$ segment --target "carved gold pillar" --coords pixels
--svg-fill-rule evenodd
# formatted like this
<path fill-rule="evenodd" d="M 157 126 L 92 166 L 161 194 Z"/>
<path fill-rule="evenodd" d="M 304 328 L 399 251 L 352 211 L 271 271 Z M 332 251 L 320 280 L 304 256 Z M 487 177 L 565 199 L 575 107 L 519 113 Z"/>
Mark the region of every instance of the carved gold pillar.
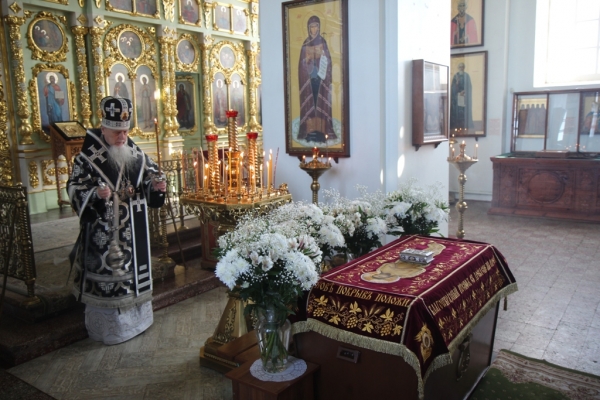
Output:
<path fill-rule="evenodd" d="M 258 30 L 259 8 L 259 4 L 258 1 L 252 1 L 250 5 L 250 20 L 252 31 L 252 33 L 254 37 L 259 37 Z"/>
<path fill-rule="evenodd" d="M 205 0 L 203 8 L 204 12 L 205 20 L 205 27 L 210 28 L 212 28 L 212 25 L 210 17 L 211 9 L 213 9 L 214 5 L 213 1 L 211 0 Z"/>
<path fill-rule="evenodd" d="M 202 52 L 202 79 L 203 101 L 203 108 L 204 120 L 203 124 L 204 130 L 204 134 L 207 135 L 215 134 L 216 132 L 213 121 L 212 122 L 213 111 L 211 91 L 211 86 L 212 78 L 210 75 L 210 53 L 214 40 L 210 35 L 203 35 L 203 41 L 201 46 Z"/>
<path fill-rule="evenodd" d="M 175 1 L 173 0 L 163 0 L 163 4 L 165 19 L 172 22 L 174 21 L 174 15 L 175 17 L 174 9 L 175 9 L 174 5 Z"/>
<path fill-rule="evenodd" d="M 91 109 L 89 87 L 89 83 L 87 61 L 87 51 L 85 43 L 85 36 L 88 32 L 88 28 L 81 26 L 73 26 L 71 29 L 74 35 L 76 51 L 79 83 L 81 90 L 80 94 L 81 106 L 82 123 L 85 128 L 91 128 L 92 124 L 90 119 L 92 114 Z"/>
<path fill-rule="evenodd" d="M 258 44 L 252 41 L 249 45 L 250 49 L 247 52 L 249 66 L 248 70 L 249 78 L 249 118 L 248 127 L 250 132 L 260 132 L 262 129 L 257 120 L 257 95 L 258 83 L 257 74 L 258 68 L 256 63 L 258 51 Z"/>
<path fill-rule="evenodd" d="M 170 84 L 171 102 L 171 114 L 172 128 L 170 132 L 170 136 L 175 136 L 179 135 L 178 130 L 180 126 L 177 120 L 176 87 L 176 77 L 175 73 L 176 67 L 176 41 L 175 34 L 173 31 L 173 37 L 169 41 L 170 56 L 169 71 Z"/>
<path fill-rule="evenodd" d="M 98 123 L 98 127 L 102 117 L 102 112 L 99 106 L 101 101 L 106 95 L 105 80 L 103 64 L 103 55 L 102 48 L 103 38 L 105 31 L 105 27 L 92 27 L 90 30 L 92 41 L 93 67 L 94 76 L 96 91 L 96 103 L 98 106 L 96 109 L 96 115 Z"/>
<path fill-rule="evenodd" d="M 13 61 L 12 65 L 12 69 L 15 82 L 15 86 L 17 99 L 17 114 L 19 118 L 20 125 L 18 128 L 18 132 L 21 136 L 19 144 L 24 145 L 29 145 L 34 144 L 31 136 L 33 131 L 29 120 L 30 114 L 27 98 L 27 87 L 24 66 L 23 52 L 22 48 L 21 27 L 25 22 L 25 17 L 8 16 L 4 18 L 9 28 L 10 47 Z"/>
<path fill-rule="evenodd" d="M 161 73 L 163 92 L 161 95 L 161 103 L 163 107 L 165 137 L 173 136 L 172 133 L 173 128 L 172 113 L 172 101 L 170 67 L 172 57 L 170 53 L 171 49 L 170 41 L 172 40 L 167 36 L 162 36 L 158 38 L 161 48 Z"/>
<path fill-rule="evenodd" d="M 2 79 L 0 77 L 0 185 L 9 186 L 13 184 L 13 165 L 10 148 L 10 143 L 8 137 L 7 123 L 8 119 L 8 107 Z M 2 62 L 0 62 L 0 73 L 4 73 L 5 70 L 4 65 L 4 55 L 3 51 L 0 55 L 2 58 Z M 0 38 L 4 43 L 4 37 L 3 33 L 0 33 Z"/>

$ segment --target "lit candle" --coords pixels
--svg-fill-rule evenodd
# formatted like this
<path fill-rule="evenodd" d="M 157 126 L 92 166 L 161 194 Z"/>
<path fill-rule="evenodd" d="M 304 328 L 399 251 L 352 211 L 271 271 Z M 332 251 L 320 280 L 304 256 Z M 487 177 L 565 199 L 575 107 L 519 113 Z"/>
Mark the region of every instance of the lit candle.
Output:
<path fill-rule="evenodd" d="M 157 153 L 158 175 L 161 176 L 161 164 L 160 155 L 159 138 L 159 134 L 158 123 L 157 118 L 154 118 L 155 130 L 156 141 Z"/>
<path fill-rule="evenodd" d="M 259 172 L 261 179 L 261 188 L 260 186 L 261 193 L 262 193 L 264 185 L 263 174 L 263 165 L 261 164 L 259 168 Z"/>
<path fill-rule="evenodd" d="M 455 151 L 453 146 L 451 146 L 451 158 L 454 158 L 455 154 Z"/>
<path fill-rule="evenodd" d="M 269 158 L 268 162 L 267 173 L 267 189 L 269 189 L 271 188 L 272 180 L 272 150 L 270 150 Z"/>
<path fill-rule="evenodd" d="M 204 178 L 203 189 L 205 189 L 207 188 L 206 184 L 208 183 L 208 173 L 210 172 L 209 169 L 209 165 L 210 164 L 206 163 L 203 168 L 203 174 Z"/>
<path fill-rule="evenodd" d="M 331 157 L 328 157 L 328 165 L 331 165 Z"/>
<path fill-rule="evenodd" d="M 261 164 L 262 171 L 261 169 L 261 182 L 262 180 L 261 186 L 267 188 L 268 191 L 268 187 L 266 187 L 266 178 L 267 166 L 267 160 L 265 156 L 265 151 L 263 151 L 263 156 L 264 166 L 263 168 Z"/>
<path fill-rule="evenodd" d="M 303 155 L 302 162 L 304 165 L 306 162 L 306 157 L 307 156 Z"/>
<path fill-rule="evenodd" d="M 231 185 L 231 172 L 232 174 L 231 163 L 232 149 L 233 148 L 229 147 L 228 158 L 228 165 L 229 181 Z"/>
<path fill-rule="evenodd" d="M 478 147 L 478 143 L 476 143 L 475 146 L 475 153 L 474 158 L 477 159 L 478 157 L 477 158 Z"/>
<path fill-rule="evenodd" d="M 199 163 L 198 161 L 194 161 L 194 167 L 196 171 L 196 180 L 195 178 L 196 185 L 196 189 L 195 187 L 196 192 L 198 192 L 200 188 L 200 170 Z"/>
<path fill-rule="evenodd" d="M 326 143 L 326 157 L 328 157 L 328 135 L 325 135 Z"/>

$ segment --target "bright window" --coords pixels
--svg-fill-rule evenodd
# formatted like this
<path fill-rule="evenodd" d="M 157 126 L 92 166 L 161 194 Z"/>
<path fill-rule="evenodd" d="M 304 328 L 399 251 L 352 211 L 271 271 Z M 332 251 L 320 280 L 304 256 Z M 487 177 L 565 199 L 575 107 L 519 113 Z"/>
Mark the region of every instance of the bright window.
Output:
<path fill-rule="evenodd" d="M 538 0 L 537 3 L 534 86 L 545 86 L 591 84 L 600 83 L 600 0 Z"/>

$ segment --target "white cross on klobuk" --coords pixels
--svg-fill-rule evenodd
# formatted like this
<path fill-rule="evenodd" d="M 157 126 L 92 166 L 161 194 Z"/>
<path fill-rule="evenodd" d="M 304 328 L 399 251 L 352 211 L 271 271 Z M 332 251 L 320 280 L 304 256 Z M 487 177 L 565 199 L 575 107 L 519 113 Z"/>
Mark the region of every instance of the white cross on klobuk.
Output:
<path fill-rule="evenodd" d="M 92 162 L 97 158 L 102 162 L 106 161 L 106 159 L 103 155 L 107 150 L 103 147 L 99 149 L 96 149 L 94 145 L 93 145 L 89 147 L 89 150 L 93 153 L 89 158 Z"/>
<path fill-rule="evenodd" d="M 136 193 L 136 199 L 131 201 L 130 204 L 133 206 L 137 206 L 137 208 L 136 212 L 140 212 L 142 211 L 141 206 L 145 204 L 145 199 L 141 199 L 139 193 Z"/>
<path fill-rule="evenodd" d="M 122 111 L 118 108 L 115 108 L 115 103 L 111 103 L 110 107 L 105 107 L 105 111 L 108 112 L 110 112 L 110 116 L 113 117 L 115 116 L 115 112 L 119 112 Z"/>

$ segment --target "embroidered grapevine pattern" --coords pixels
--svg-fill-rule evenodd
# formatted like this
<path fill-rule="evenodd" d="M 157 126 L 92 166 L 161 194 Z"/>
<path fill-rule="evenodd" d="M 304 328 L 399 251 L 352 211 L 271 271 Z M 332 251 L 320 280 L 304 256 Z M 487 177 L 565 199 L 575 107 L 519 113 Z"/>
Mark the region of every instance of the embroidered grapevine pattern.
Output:
<path fill-rule="evenodd" d="M 396 314 L 389 308 L 374 304 L 370 306 L 362 306 L 355 301 L 343 303 L 335 298 L 328 298 L 322 296 L 319 298 L 312 297 L 308 307 L 308 312 L 315 317 L 322 318 L 335 325 L 349 329 L 355 329 L 372 334 L 378 335 L 382 337 L 400 335 L 402 328 L 401 322 L 404 320 L 404 313 Z"/>

